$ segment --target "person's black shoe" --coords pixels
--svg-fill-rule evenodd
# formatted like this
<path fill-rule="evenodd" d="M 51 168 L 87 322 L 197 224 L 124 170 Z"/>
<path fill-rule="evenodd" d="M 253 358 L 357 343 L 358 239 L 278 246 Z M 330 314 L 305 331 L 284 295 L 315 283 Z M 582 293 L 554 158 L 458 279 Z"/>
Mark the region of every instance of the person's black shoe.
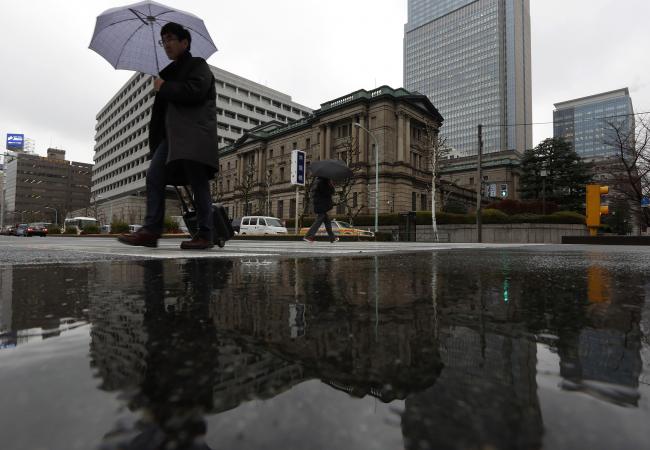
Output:
<path fill-rule="evenodd" d="M 181 249 L 190 250 L 200 250 L 209 249 L 214 247 L 214 243 L 210 240 L 199 237 L 197 237 L 187 241 L 183 241 L 180 246 Z"/>
<path fill-rule="evenodd" d="M 118 241 L 124 244 L 134 246 L 139 246 L 150 247 L 154 248 L 157 247 L 157 242 L 160 235 L 150 232 L 143 228 L 136 232 L 132 233 L 123 234 L 118 237 Z"/>

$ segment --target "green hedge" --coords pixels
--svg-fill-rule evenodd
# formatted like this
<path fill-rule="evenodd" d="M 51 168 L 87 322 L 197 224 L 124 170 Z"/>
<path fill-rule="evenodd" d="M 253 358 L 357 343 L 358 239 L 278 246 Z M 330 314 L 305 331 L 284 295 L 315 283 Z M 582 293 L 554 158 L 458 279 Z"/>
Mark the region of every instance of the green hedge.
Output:
<path fill-rule="evenodd" d="M 179 233 L 180 231 L 180 227 L 177 221 L 171 219 L 171 217 L 165 217 L 164 222 L 164 232 L 167 233 Z"/>
<path fill-rule="evenodd" d="M 375 240 L 381 242 L 389 242 L 393 241 L 393 234 L 390 232 L 380 232 L 382 231 L 375 233 Z"/>
<path fill-rule="evenodd" d="M 375 223 L 375 215 L 359 215 L 353 219 L 352 224 L 355 227 L 372 227 Z M 379 225 L 387 225 L 385 226 L 393 225 L 397 226 L 399 223 L 397 214 L 380 214 L 378 218 Z M 310 216 L 303 217 L 302 227 L 309 227 L 314 221 L 316 217 Z M 345 215 L 329 214 L 330 218 L 345 222 L 349 222 L 347 217 Z M 286 227 L 290 229 L 294 228 L 295 219 L 287 219 L 284 221 Z"/>
<path fill-rule="evenodd" d="M 475 214 L 464 214 L 441 212 L 436 212 L 436 221 L 438 225 L 457 224 L 475 224 L 476 222 Z M 416 212 L 417 216 L 416 223 L 419 225 L 429 225 L 432 223 L 431 212 L 427 211 Z"/>
<path fill-rule="evenodd" d="M 545 223 L 554 224 L 585 224 L 585 216 L 571 211 L 560 211 L 547 215 L 524 213 L 509 215 L 497 209 L 483 209 L 482 214 L 482 223 L 487 224 Z M 476 214 L 462 214 L 442 212 L 436 212 L 436 220 L 438 225 L 466 224 L 476 224 Z M 379 214 L 379 226 L 399 226 L 399 214 Z M 360 215 L 353 220 L 353 227 L 369 227 L 374 226 L 374 215 Z M 416 225 L 430 225 L 432 220 L 430 211 L 416 211 Z M 302 226 L 307 227 L 313 223 L 315 217 L 305 217 Z M 291 229 L 294 227 L 294 219 L 287 219 L 286 226 Z M 330 217 L 348 222 L 344 216 L 333 215 Z"/>
<path fill-rule="evenodd" d="M 129 224 L 125 222 L 119 221 L 116 220 L 111 223 L 111 234 L 115 234 L 128 233 L 129 231 Z"/>
<path fill-rule="evenodd" d="M 83 229 L 81 233 L 82 234 L 98 234 L 100 233 L 100 229 L 99 226 L 95 225 L 86 225 Z"/>

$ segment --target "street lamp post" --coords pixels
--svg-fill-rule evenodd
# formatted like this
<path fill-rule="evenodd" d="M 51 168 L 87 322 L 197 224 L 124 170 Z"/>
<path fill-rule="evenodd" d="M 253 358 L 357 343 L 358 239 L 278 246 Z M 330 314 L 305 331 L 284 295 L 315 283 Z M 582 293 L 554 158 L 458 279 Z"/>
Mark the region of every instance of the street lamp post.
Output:
<path fill-rule="evenodd" d="M 0 188 L 0 192 L 1 196 L 0 201 L 0 228 L 4 230 L 5 209 L 6 209 L 5 204 L 5 195 L 4 182 L 4 178 L 3 176 L 2 185 Z"/>
<path fill-rule="evenodd" d="M 542 179 L 542 215 L 546 215 L 545 193 L 545 179 L 547 175 L 547 170 L 545 166 L 540 170 L 540 175 Z"/>
<path fill-rule="evenodd" d="M 44 206 L 45 209 L 50 209 L 54 210 L 55 214 L 55 224 L 58 228 L 58 210 L 55 208 L 54 207 Z"/>
<path fill-rule="evenodd" d="M 374 230 L 376 234 L 378 231 L 378 218 L 379 196 L 379 145 L 377 140 L 373 133 L 364 127 L 359 123 L 352 124 L 368 133 L 373 140 L 375 144 L 375 221 Z"/>

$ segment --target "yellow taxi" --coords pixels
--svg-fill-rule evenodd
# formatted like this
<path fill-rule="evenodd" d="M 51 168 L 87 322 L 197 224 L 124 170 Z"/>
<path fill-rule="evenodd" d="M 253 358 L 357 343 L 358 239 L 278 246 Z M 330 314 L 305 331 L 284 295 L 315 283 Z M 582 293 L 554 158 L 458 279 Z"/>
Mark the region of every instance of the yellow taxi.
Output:
<path fill-rule="evenodd" d="M 332 222 L 332 229 L 333 233 L 337 236 L 374 237 L 374 233 L 370 231 L 357 228 L 355 228 L 348 223 L 333 219 Z M 317 232 L 316 236 L 328 236 L 323 223 Z M 304 227 L 300 229 L 299 235 L 306 235 L 310 227 Z"/>

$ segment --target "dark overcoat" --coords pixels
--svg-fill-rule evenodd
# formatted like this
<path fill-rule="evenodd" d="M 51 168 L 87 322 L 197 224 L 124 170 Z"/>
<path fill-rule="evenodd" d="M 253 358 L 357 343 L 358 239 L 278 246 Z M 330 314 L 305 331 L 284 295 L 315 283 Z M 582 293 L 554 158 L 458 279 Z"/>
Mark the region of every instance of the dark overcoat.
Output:
<path fill-rule="evenodd" d="M 310 191 L 314 208 L 314 212 L 317 214 L 327 213 L 333 206 L 332 196 L 336 192 L 329 179 L 317 177 L 314 181 Z"/>
<path fill-rule="evenodd" d="M 196 161 L 204 165 L 211 179 L 218 170 L 218 156 L 216 94 L 214 77 L 207 63 L 203 58 L 193 57 L 189 51 L 160 71 L 160 77 L 164 82 L 156 95 L 153 106 L 149 134 L 150 157 L 154 153 L 161 142 L 166 138 L 168 146 L 168 153 L 166 171 L 166 180 L 168 184 L 181 185 L 189 184 L 182 169 L 182 160 Z"/>

